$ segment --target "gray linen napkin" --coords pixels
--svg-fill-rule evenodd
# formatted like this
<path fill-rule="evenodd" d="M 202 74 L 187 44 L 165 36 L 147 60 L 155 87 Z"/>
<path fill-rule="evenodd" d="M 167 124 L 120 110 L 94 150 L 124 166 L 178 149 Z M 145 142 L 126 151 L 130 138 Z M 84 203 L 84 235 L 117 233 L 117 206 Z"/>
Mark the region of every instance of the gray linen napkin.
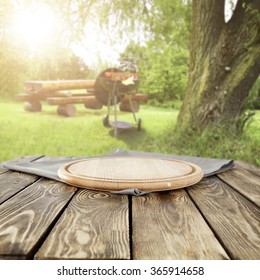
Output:
<path fill-rule="evenodd" d="M 195 157 L 191 156 L 182 156 L 167 154 L 150 153 L 146 152 L 141 152 L 130 150 L 126 150 L 118 149 L 113 151 L 108 154 L 99 156 L 97 157 L 121 157 L 119 156 L 130 157 L 134 156 L 151 157 L 166 158 L 185 161 L 196 164 L 201 167 L 205 178 L 206 177 L 226 171 L 233 167 L 233 160 L 218 159 L 208 158 Z M 58 181 L 62 181 L 58 176 L 58 171 L 60 167 L 68 163 L 79 159 L 90 158 L 92 157 L 75 157 L 71 158 L 65 157 L 63 159 L 59 157 L 59 160 L 48 160 L 38 161 L 27 163 L 14 163 L 10 162 L 4 163 L 4 166 L 9 169 L 22 172 L 33 174 L 51 179 Z M 126 189 L 128 190 L 116 191 L 111 191 L 111 193 L 137 195 L 135 196 L 143 195 L 149 192 L 144 192 L 138 189 Z"/>

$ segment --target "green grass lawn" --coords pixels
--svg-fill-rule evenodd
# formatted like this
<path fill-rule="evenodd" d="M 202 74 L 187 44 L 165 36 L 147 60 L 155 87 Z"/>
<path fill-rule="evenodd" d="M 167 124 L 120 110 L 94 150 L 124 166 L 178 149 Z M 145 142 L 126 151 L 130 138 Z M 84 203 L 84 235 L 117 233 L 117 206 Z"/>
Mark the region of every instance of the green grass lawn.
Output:
<path fill-rule="evenodd" d="M 43 111 L 38 113 L 25 112 L 22 103 L 0 102 L 0 162 L 26 155 L 75 156 L 90 156 L 104 154 L 118 148 L 152 152 L 179 154 L 188 154 L 198 156 L 239 159 L 259 165 L 260 163 L 258 158 L 260 149 L 259 143 L 260 135 L 260 112 L 258 112 L 248 127 L 245 133 L 241 139 L 230 139 L 226 136 L 225 139 L 213 139 L 210 146 L 208 135 L 206 140 L 203 137 L 189 144 L 184 141 L 176 140 L 174 133 L 174 128 L 178 111 L 173 109 L 160 109 L 147 106 L 141 106 L 141 111 L 136 115 L 142 119 L 142 130 L 138 133 L 136 127 L 120 132 L 116 139 L 113 134 L 113 129 L 104 127 L 102 122 L 103 116 L 106 112 L 106 108 L 99 110 L 95 110 L 85 109 L 83 105 L 78 105 L 76 115 L 71 118 L 63 117 L 56 114 L 56 106 L 43 105 Z M 128 121 L 134 124 L 134 120 L 132 114 L 119 112 L 119 119 Z"/>
<path fill-rule="evenodd" d="M 63 117 L 56 114 L 56 106 L 43 105 L 43 111 L 38 113 L 24 112 L 22 103 L 2 103 L 0 106 L 0 141 L 1 145 L 0 160 L 2 161 L 25 155 L 65 155 L 69 156 L 76 155 L 95 155 L 107 153 L 116 148 L 155 151 L 161 151 L 159 138 L 171 121 L 176 119 L 177 111 L 171 111 L 156 109 L 142 109 L 136 116 L 142 118 L 142 129 L 139 133 L 135 127 L 121 132 L 116 139 L 113 135 L 113 129 L 104 127 L 103 124 L 103 115 L 107 113 L 106 108 L 99 110 L 95 110 L 85 109 L 83 105 L 78 105 L 76 115 L 71 118 Z M 119 120 L 126 120 L 134 124 L 134 120 L 132 114 L 119 112 Z"/>

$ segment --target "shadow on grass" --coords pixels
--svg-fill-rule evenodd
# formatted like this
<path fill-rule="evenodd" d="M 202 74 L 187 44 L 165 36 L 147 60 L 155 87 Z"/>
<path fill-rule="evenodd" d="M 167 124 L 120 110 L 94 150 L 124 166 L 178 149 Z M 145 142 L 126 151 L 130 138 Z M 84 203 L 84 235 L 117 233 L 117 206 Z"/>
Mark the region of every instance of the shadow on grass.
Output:
<path fill-rule="evenodd" d="M 43 110 L 40 112 L 33 112 L 23 111 L 26 113 L 30 114 L 34 114 L 46 116 L 53 116 L 57 118 L 76 118 L 89 117 L 98 116 L 102 117 L 104 115 L 104 111 L 100 111 L 94 110 L 93 111 L 87 110 L 84 111 L 84 109 L 82 110 L 77 110 L 74 116 L 68 116 L 60 115 L 57 113 L 57 109 L 52 110 L 50 109 L 46 109 L 48 110 Z"/>
<path fill-rule="evenodd" d="M 153 138 L 153 134 L 152 136 L 149 131 L 144 128 L 142 128 L 139 132 L 136 127 L 132 127 L 132 128 L 119 131 L 117 138 L 120 141 L 122 141 L 127 145 L 127 149 L 132 150 L 146 152 L 155 152 L 162 153 L 164 152 L 162 142 L 161 144 L 160 137 Z M 112 136 L 110 137 L 115 137 L 114 134 L 114 130 L 112 129 L 108 133 Z"/>
<path fill-rule="evenodd" d="M 139 132 L 136 127 L 131 127 L 133 128 L 125 129 L 118 129 L 118 133 L 116 137 L 114 133 L 114 128 L 110 128 L 109 133 L 109 135 L 123 141 L 129 145 L 131 145 L 137 142 L 143 142 L 143 141 L 147 136 L 145 129 L 141 129 Z"/>

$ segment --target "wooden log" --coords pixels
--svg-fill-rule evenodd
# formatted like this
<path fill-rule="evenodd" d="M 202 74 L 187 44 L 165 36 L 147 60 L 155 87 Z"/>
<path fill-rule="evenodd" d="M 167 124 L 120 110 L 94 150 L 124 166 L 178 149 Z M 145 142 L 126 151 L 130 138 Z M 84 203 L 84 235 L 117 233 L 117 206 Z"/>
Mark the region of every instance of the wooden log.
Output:
<path fill-rule="evenodd" d="M 54 91 L 60 90 L 79 89 L 83 89 L 94 88 L 95 80 L 62 80 L 58 81 L 27 81 L 23 84 L 27 92 L 35 92 L 40 93 Z"/>
<path fill-rule="evenodd" d="M 131 102 L 128 100 L 123 100 L 120 104 L 120 111 L 125 112 L 133 112 L 137 113 L 139 110 L 139 102 L 136 100 L 132 100 Z"/>
<path fill-rule="evenodd" d="M 45 99 L 45 97 L 44 96 L 40 96 L 39 94 L 39 96 L 32 94 L 18 94 L 15 96 L 15 100 L 18 101 L 29 101 L 31 102 L 36 101 L 40 101 Z"/>
<path fill-rule="evenodd" d="M 130 95 L 131 100 L 142 101 L 144 102 L 148 100 L 148 95 L 146 94 L 133 94 L 135 95 Z M 122 100 L 123 101 L 127 101 L 129 97 L 130 96 L 124 96 Z"/>
<path fill-rule="evenodd" d="M 42 106 L 40 102 L 38 101 L 26 101 L 24 104 L 24 108 L 26 111 L 33 112 L 38 112 L 42 111 Z"/>
<path fill-rule="evenodd" d="M 65 105 L 59 105 L 57 109 L 57 113 L 60 115 L 68 117 L 73 117 L 75 115 L 76 111 L 76 107 L 72 104 L 67 104 Z"/>
<path fill-rule="evenodd" d="M 66 98 L 48 98 L 47 101 L 49 105 L 61 105 L 76 104 L 80 104 L 80 103 L 84 104 L 86 108 L 96 109 L 100 109 L 102 108 L 102 104 L 97 100 L 95 96 L 90 95 L 86 95 L 84 96 L 74 96 Z"/>
<path fill-rule="evenodd" d="M 124 112 L 135 112 L 135 113 L 139 111 L 139 101 L 143 101 L 143 102 L 148 100 L 148 95 L 144 94 L 135 94 L 133 95 L 127 95 L 122 98 L 120 106 L 120 110 Z M 130 105 L 129 99 L 131 99 L 132 103 L 132 109 L 131 107 L 131 103 Z"/>
<path fill-rule="evenodd" d="M 94 110 L 102 109 L 103 105 L 95 99 L 93 98 L 94 99 L 89 99 L 88 101 L 84 103 L 85 108 L 90 109 L 96 109 Z"/>
<path fill-rule="evenodd" d="M 40 101 L 45 100 L 49 97 L 67 97 L 72 96 L 71 92 L 67 91 L 56 91 L 52 92 L 48 92 L 39 94 L 34 93 L 20 94 L 18 94 L 16 96 L 16 101 Z"/>
<path fill-rule="evenodd" d="M 70 96 L 73 97 L 83 97 L 92 96 L 96 95 L 92 92 L 87 91 L 87 93 L 74 93 Z"/>
<path fill-rule="evenodd" d="M 87 91 L 88 94 L 90 94 L 94 95 L 95 93 L 95 89 L 93 88 L 88 88 Z"/>

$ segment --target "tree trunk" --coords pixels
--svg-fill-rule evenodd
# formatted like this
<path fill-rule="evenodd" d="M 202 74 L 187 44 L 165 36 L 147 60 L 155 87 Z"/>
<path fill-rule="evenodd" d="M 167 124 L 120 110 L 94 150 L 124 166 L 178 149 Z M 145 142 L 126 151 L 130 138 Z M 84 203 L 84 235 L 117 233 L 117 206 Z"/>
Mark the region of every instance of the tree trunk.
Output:
<path fill-rule="evenodd" d="M 239 0 L 231 19 L 226 23 L 224 19 L 224 12 L 225 0 L 193 0 L 193 27 L 191 39 L 189 81 L 186 95 L 179 114 L 177 123 L 179 127 L 186 129 L 191 128 L 199 132 L 209 126 L 219 125 L 229 130 L 237 131 L 239 124 L 239 119 L 243 110 L 243 106 L 250 90 L 258 76 L 260 71 L 260 42 L 259 21 L 260 1 Z"/>

